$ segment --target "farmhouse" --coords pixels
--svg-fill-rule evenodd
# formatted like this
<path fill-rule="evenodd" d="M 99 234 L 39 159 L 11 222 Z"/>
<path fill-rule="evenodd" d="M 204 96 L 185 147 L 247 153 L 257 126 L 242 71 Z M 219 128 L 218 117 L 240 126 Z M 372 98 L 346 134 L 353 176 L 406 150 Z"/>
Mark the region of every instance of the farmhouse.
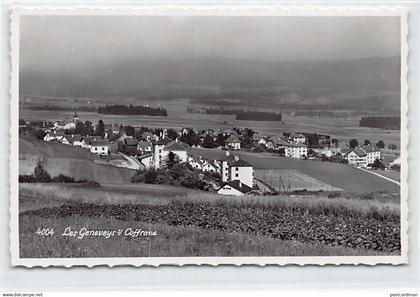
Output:
<path fill-rule="evenodd" d="M 248 193 L 250 193 L 253 189 L 245 184 L 242 183 L 238 180 L 232 180 L 234 181 L 225 182 L 217 191 L 218 194 L 224 195 L 243 196 Z"/>
<path fill-rule="evenodd" d="M 56 141 L 61 142 L 62 139 L 65 135 L 66 134 L 62 131 L 50 131 L 44 136 L 43 140 L 46 141 Z"/>
<path fill-rule="evenodd" d="M 97 141 L 92 141 L 90 147 L 90 152 L 97 155 L 108 155 L 109 153 L 109 142 L 105 140 L 95 140 Z"/>
<path fill-rule="evenodd" d="M 151 142 L 143 141 L 139 141 L 137 144 L 137 151 L 138 151 L 142 154 L 148 153 L 152 153 L 153 146 Z"/>
<path fill-rule="evenodd" d="M 229 152 L 226 152 L 226 158 L 222 160 L 222 181 L 227 182 L 235 180 L 239 180 L 242 183 L 252 188 L 253 186 L 254 171 L 252 165 L 236 156 L 231 155 Z"/>
<path fill-rule="evenodd" d="M 61 142 L 64 144 L 68 144 L 70 145 L 77 146 L 81 147 L 82 146 L 82 142 L 83 138 L 80 134 L 72 134 L 70 135 L 66 135 L 63 137 Z"/>
<path fill-rule="evenodd" d="M 91 146 L 91 143 L 95 141 L 103 140 L 101 136 L 91 136 L 89 137 L 84 137 L 81 142 L 81 147 L 86 148 L 90 150 Z"/>
<path fill-rule="evenodd" d="M 162 168 L 163 162 L 170 152 L 172 152 L 179 158 L 179 162 L 184 163 L 182 162 L 187 162 L 188 153 L 187 153 L 189 146 L 182 142 L 177 140 L 173 141 L 168 140 L 167 138 L 163 138 L 156 143 L 154 149 L 154 168 Z"/>
<path fill-rule="evenodd" d="M 367 161 L 366 159 L 367 164 L 373 164 L 376 159 L 381 159 L 381 152 L 379 148 L 373 145 L 364 145 L 360 147 L 367 155 Z"/>
<path fill-rule="evenodd" d="M 231 135 L 227 140 L 226 138 L 225 144 L 225 148 L 227 149 L 236 150 L 240 150 L 241 146 L 241 142 L 240 140 L 237 136 L 233 135 Z"/>
<path fill-rule="evenodd" d="M 346 158 L 349 164 L 360 167 L 365 167 L 369 165 L 369 164 L 373 164 L 376 159 L 381 159 L 381 153 L 379 149 L 378 148 L 371 145 L 367 145 L 354 149 L 346 149 L 342 150 L 342 155 L 343 153 L 344 158 Z"/>

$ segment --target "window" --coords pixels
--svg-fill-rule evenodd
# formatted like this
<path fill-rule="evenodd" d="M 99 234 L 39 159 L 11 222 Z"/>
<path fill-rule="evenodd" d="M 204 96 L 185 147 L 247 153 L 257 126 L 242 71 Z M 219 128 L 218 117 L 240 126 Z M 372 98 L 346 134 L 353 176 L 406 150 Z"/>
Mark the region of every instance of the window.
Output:
<path fill-rule="evenodd" d="M 235 171 L 238 171 L 240 169 L 237 167 L 235 167 Z"/>
<path fill-rule="evenodd" d="M 239 177 L 239 174 L 237 173 L 236 172 L 235 177 Z"/>

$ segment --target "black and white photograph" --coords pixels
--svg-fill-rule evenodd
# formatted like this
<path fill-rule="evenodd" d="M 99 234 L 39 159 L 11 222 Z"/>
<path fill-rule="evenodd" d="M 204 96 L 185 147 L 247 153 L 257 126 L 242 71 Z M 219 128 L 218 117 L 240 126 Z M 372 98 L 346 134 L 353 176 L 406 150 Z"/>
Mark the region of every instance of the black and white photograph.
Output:
<path fill-rule="evenodd" d="M 11 184 L 11 250 L 14 265 L 65 265 L 130 264 L 134 265 L 187 264 L 399 264 L 407 262 L 407 155 L 406 14 L 399 10 L 351 11 L 317 10 L 260 12 L 187 10 L 178 13 L 162 10 L 79 10 L 17 9 L 12 16 L 12 31 Z"/>

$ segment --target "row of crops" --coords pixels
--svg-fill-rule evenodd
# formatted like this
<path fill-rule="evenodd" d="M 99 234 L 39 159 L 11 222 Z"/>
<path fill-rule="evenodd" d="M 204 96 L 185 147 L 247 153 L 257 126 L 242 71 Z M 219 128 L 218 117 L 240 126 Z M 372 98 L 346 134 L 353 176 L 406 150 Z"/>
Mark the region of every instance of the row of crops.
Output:
<path fill-rule="evenodd" d="M 354 210 L 349 210 L 342 207 L 322 208 L 309 208 L 298 205 L 291 207 L 231 205 L 224 203 L 215 204 L 182 202 L 175 201 L 165 205 L 101 205 L 90 203 L 67 204 L 59 207 L 46 208 L 27 211 L 22 215 L 32 215 L 51 218 L 58 217 L 80 216 L 114 218 L 127 221 L 138 221 L 150 223 L 162 223 L 174 226 L 192 226 L 229 232 L 240 232 L 282 239 L 335 246 L 369 249 L 386 252 L 395 252 L 400 250 L 400 216 L 391 212 L 372 210 L 364 213 Z"/>

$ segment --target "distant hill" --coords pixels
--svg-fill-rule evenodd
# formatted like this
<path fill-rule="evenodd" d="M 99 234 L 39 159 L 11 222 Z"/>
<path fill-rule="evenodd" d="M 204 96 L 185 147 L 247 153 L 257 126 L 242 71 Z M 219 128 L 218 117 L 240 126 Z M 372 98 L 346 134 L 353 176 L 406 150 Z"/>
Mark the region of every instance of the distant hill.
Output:
<path fill-rule="evenodd" d="M 64 71 L 57 73 L 42 73 L 34 71 L 21 71 L 20 76 L 21 94 L 48 96 L 97 96 L 95 97 L 118 95 L 136 96 L 161 100 L 169 100 L 175 97 L 195 97 L 196 103 L 202 101 L 206 104 L 221 100 L 236 98 L 255 103 L 255 99 L 261 99 L 261 103 L 268 100 L 267 105 L 282 101 L 300 104 L 319 105 L 336 103 L 338 94 L 350 94 L 363 100 L 371 96 L 372 92 L 364 92 L 364 90 L 372 90 L 379 94 L 370 99 L 378 101 L 373 106 L 382 106 L 385 100 L 394 100 L 389 107 L 399 107 L 399 101 L 388 94 L 398 94 L 400 87 L 400 57 L 377 57 L 346 60 L 299 62 L 266 62 L 214 57 L 179 61 L 161 60 L 139 60 L 113 65 L 100 65 L 94 68 L 81 69 L 77 72 Z"/>

